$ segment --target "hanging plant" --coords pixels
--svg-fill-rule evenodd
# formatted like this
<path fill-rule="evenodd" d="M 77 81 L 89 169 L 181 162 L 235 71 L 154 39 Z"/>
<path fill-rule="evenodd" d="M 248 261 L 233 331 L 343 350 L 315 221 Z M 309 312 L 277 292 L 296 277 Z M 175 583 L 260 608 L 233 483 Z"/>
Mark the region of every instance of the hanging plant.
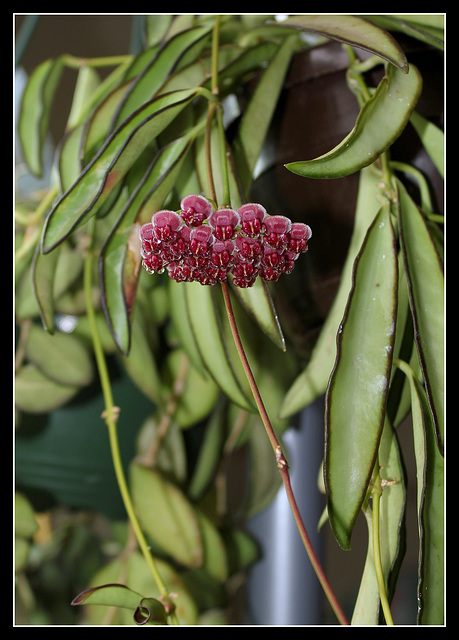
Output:
<path fill-rule="evenodd" d="M 282 20 L 263 15 L 150 15 L 144 16 L 142 50 L 114 59 L 81 59 L 64 54 L 35 68 L 24 89 L 17 128 L 25 163 L 33 174 L 42 176 L 44 147 L 63 69 L 74 68 L 78 73 L 67 129 L 56 150 L 52 177 L 38 205 L 19 194 L 16 199 L 16 309 L 17 341 L 15 396 L 18 413 L 43 414 L 67 405 L 97 377 L 101 387 L 113 466 L 135 544 L 101 568 L 71 604 L 83 606 L 90 622 L 100 624 L 108 606 L 118 624 L 200 624 L 211 611 L 224 610 L 231 598 L 231 578 L 244 572 L 258 558 L 255 543 L 239 526 L 242 517 L 263 508 L 267 500 L 250 501 L 263 492 L 271 500 L 282 482 L 306 552 L 339 624 L 396 624 L 390 606 L 403 554 L 403 536 L 407 486 L 397 430 L 402 418 L 411 413 L 416 464 L 419 559 L 417 594 L 419 624 L 443 624 L 444 287 L 442 218 L 431 199 L 428 178 L 415 166 L 393 160 L 390 152 L 407 127 L 412 125 L 435 169 L 442 173 L 443 132 L 416 111 L 423 87 L 423 77 L 393 33 L 443 49 L 443 15 L 403 16 L 291 15 Z M 279 320 L 276 291 L 316 252 L 314 223 L 253 197 L 254 181 L 292 63 L 300 54 L 337 42 L 347 58 L 346 80 L 359 112 L 352 130 L 333 148 L 318 156 L 290 157 L 282 170 L 299 181 L 328 181 L 330 190 L 339 189 L 339 178 L 356 174 L 359 184 L 351 237 L 335 297 L 308 359 L 297 355 Z M 326 506 L 321 524 L 328 523 L 339 546 L 349 550 L 358 514 L 363 513 L 368 527 L 368 552 L 353 616 L 347 617 L 313 549 L 293 492 L 282 437 L 290 419 L 322 394 L 326 397 L 323 478 Z M 123 468 L 117 422 L 124 409 L 115 396 L 109 364 L 113 356 L 151 405 L 151 414 L 143 426 L 127 477 Z M 263 455 L 263 478 L 251 474 L 236 514 L 228 507 L 226 461 L 243 446 L 249 450 L 249 464 Z M 73 333 L 64 333 L 55 320 L 63 311 L 74 319 Z M 192 457 L 187 443 L 190 436 L 199 446 Z M 97 71 L 103 67 L 113 68 L 103 81 Z M 258 443 L 262 428 L 270 454 Z M 236 100 L 240 109 L 234 118 L 228 111 Z"/>

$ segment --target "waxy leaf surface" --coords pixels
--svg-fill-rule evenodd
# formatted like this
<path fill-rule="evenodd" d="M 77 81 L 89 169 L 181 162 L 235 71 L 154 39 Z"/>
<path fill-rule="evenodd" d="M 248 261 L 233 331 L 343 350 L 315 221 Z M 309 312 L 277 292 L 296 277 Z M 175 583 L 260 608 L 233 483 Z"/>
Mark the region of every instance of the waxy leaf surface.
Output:
<path fill-rule="evenodd" d="M 42 248 L 45 253 L 50 251 L 78 226 L 84 222 L 95 213 L 97 208 L 109 197 L 144 150 L 156 137 L 197 94 L 193 89 L 175 92 L 155 99 L 136 112 L 109 137 L 104 145 L 71 188 L 60 198 L 46 220 L 42 241 Z"/>
<path fill-rule="evenodd" d="M 192 135 L 187 135 L 170 144 L 159 152 L 127 203 L 104 245 L 102 249 L 100 261 L 100 272 L 102 288 L 102 299 L 105 313 L 114 338 L 121 352 L 125 354 L 129 353 L 131 338 L 130 317 L 139 275 L 140 261 L 140 248 L 138 234 L 140 224 L 148 222 L 154 212 L 159 209 L 173 187 L 176 178 L 190 145 Z M 134 224 L 137 219 L 139 224 Z"/>
<path fill-rule="evenodd" d="M 343 316 L 351 288 L 354 262 L 360 250 L 368 229 L 380 207 L 378 184 L 381 180 L 381 174 L 373 167 L 368 167 L 361 172 L 359 178 L 359 189 L 355 213 L 354 226 L 346 259 L 342 269 L 339 287 L 331 308 L 323 325 L 309 362 L 296 379 L 286 394 L 281 411 L 281 416 L 288 416 L 293 415 L 325 393 L 328 381 L 334 365 L 336 354 L 336 335 Z"/>
<path fill-rule="evenodd" d="M 47 135 L 52 103 L 63 69 L 63 61 L 61 57 L 54 60 L 47 60 L 39 65 L 31 75 L 23 93 L 18 123 L 18 133 L 22 148 L 24 158 L 31 171 L 38 176 L 42 175 L 43 168 L 42 163 L 42 154 Z"/>
<path fill-rule="evenodd" d="M 408 65 L 404 51 L 393 37 L 383 29 L 363 18 L 351 15 L 341 15 L 323 14 L 321 15 L 307 15 L 291 16 L 280 24 L 284 26 L 317 33 L 324 36 L 365 50 L 380 56 L 398 67 L 403 71 L 407 73 Z"/>
<path fill-rule="evenodd" d="M 418 565 L 418 624 L 442 625 L 444 621 L 444 568 L 444 529 L 445 525 L 444 514 L 444 461 L 438 449 L 425 391 L 411 368 L 404 361 L 398 361 L 398 365 L 406 376 L 410 386 L 412 406 L 413 439 L 416 469 L 418 522 L 419 542 Z"/>
<path fill-rule="evenodd" d="M 414 65 L 410 65 L 409 73 L 405 74 L 393 65 L 389 65 L 386 74 L 380 82 L 373 96 L 365 102 L 357 118 L 354 128 L 334 149 L 312 160 L 291 162 L 284 166 L 292 172 L 305 177 L 319 179 L 339 178 L 353 173 L 371 164 L 399 137 L 406 125 L 419 97 L 422 86 L 422 78 L 418 70 Z"/>
<path fill-rule="evenodd" d="M 222 328 L 222 321 L 227 323 L 227 318 L 220 318 L 219 309 L 215 296 L 222 293 L 215 287 L 207 287 L 195 282 L 184 284 L 188 317 L 201 358 L 205 365 L 207 370 L 222 390 L 233 402 L 250 411 L 254 411 L 254 404 L 250 395 L 246 379 L 240 375 L 241 366 L 239 361 L 234 362 L 229 358 L 227 345 Z"/>
<path fill-rule="evenodd" d="M 336 361 L 326 394 L 324 474 L 330 523 L 338 543 L 344 548 L 349 548 L 352 531 L 366 493 L 375 462 L 385 416 L 385 408 L 391 369 L 396 317 L 398 266 L 389 206 L 385 205 L 381 209 L 370 228 L 355 265 L 353 287 L 338 335 Z"/>
<path fill-rule="evenodd" d="M 439 448 L 443 452 L 444 422 L 444 321 L 444 273 L 442 263 L 424 216 L 410 197 L 403 185 L 398 182 L 400 236 L 408 283 L 411 308 L 415 330 L 415 339 L 429 403 L 436 431 Z"/>

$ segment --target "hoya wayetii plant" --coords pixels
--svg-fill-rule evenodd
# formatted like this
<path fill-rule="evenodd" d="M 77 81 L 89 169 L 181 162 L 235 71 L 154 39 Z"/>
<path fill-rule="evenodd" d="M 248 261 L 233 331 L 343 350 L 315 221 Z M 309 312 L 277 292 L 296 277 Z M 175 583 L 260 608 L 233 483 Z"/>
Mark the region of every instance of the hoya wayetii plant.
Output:
<path fill-rule="evenodd" d="M 444 317 L 443 214 L 435 185 L 443 181 L 443 131 L 419 110 L 425 82 L 423 67 L 411 62 L 417 51 L 442 56 L 444 15 L 153 15 L 131 17 L 141 26 L 141 46 L 117 58 L 79 58 L 65 53 L 36 65 L 24 86 L 16 127 L 26 170 L 46 180 L 44 191 L 23 193 L 18 179 L 15 214 L 16 353 L 15 398 L 17 417 L 16 570 L 21 613 L 32 605 L 23 594 L 41 590 L 35 579 L 51 556 L 37 551 L 34 491 L 43 482 L 30 472 L 42 452 L 37 445 L 23 470 L 21 433 L 31 416 L 54 416 L 64 409 L 75 410 L 85 390 L 101 396 L 111 462 L 124 513 L 110 535 L 111 549 L 66 603 L 77 624 L 169 625 L 230 624 L 233 598 L 259 558 L 257 543 L 243 526 L 245 519 L 264 510 L 282 486 L 306 554 L 314 570 L 334 624 L 397 625 L 392 604 L 407 547 L 417 552 L 416 623 L 444 625 Z M 272 149 L 290 70 L 304 57 L 332 50 L 357 110 L 353 126 L 337 145 L 313 158 L 309 148 L 283 162 L 280 170 L 291 179 L 287 196 L 257 180 Z M 324 492 L 324 510 L 317 527 L 328 527 L 342 554 L 349 551 L 359 515 L 365 522 L 368 548 L 353 606 L 341 603 L 311 543 L 292 487 L 283 436 L 300 412 L 322 396 L 325 400 L 323 457 L 318 485 L 295 490 Z M 300 184 L 327 182 L 327 192 L 340 194 L 340 178 L 357 177 L 355 210 L 337 287 L 309 353 L 297 352 L 294 332 L 284 331 L 283 289 L 306 299 L 305 270 L 324 242 L 324 225 L 318 224 L 307 198 L 297 212 L 288 197 Z M 64 136 L 54 147 L 52 169 L 47 175 L 44 160 L 53 108 L 65 69 L 76 71 L 74 94 Z M 414 454 L 416 535 L 406 539 L 407 484 L 400 429 L 408 420 Z M 148 402 L 148 414 L 137 427 L 137 409 L 117 397 L 119 374 Z M 397 144 L 413 133 L 425 156 L 421 167 L 397 156 Z M 75 523 L 52 543 L 65 555 L 68 539 L 88 525 Z M 120 435 L 125 423 L 135 450 L 126 463 Z M 45 485 L 58 493 L 66 481 L 64 476 Z M 71 435 L 76 448 L 85 440 L 77 428 Z M 100 513 L 107 513 L 106 499 L 100 499 Z M 329 223 L 326 234 L 341 234 Z M 82 500 L 63 505 L 81 508 Z"/>

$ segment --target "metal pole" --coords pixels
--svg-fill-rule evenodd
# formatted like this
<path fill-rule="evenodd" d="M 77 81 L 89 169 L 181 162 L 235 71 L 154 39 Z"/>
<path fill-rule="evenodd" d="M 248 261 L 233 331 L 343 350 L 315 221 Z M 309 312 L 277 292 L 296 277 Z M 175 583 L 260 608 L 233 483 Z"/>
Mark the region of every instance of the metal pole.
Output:
<path fill-rule="evenodd" d="M 258 541 L 262 549 L 263 557 L 252 569 L 247 586 L 248 610 L 246 623 L 250 625 L 312 625 L 321 624 L 323 595 L 322 590 L 308 558 L 291 512 L 285 492 L 282 487 L 271 505 L 261 513 L 252 518 L 248 524 L 249 530 Z M 318 491 L 317 480 L 323 456 L 323 398 L 303 410 L 298 429 L 291 429 L 284 434 L 283 440 L 289 461 L 291 480 L 296 499 L 313 545 L 320 559 L 320 538 L 317 532 L 317 525 L 325 504 L 324 496 Z"/>

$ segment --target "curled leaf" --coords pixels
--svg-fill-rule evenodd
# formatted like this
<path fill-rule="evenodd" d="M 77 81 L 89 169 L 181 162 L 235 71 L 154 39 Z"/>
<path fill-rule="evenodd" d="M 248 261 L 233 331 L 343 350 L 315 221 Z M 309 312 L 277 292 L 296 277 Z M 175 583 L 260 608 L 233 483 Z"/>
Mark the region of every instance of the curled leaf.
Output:
<path fill-rule="evenodd" d="M 120 607 L 135 610 L 142 599 L 142 595 L 136 592 L 122 584 L 112 583 L 90 588 L 82 592 L 74 598 L 71 604 L 74 606 L 79 605 L 96 605 Z"/>
<path fill-rule="evenodd" d="M 280 24 L 283 26 L 316 33 L 324 36 L 362 49 L 379 56 L 401 69 L 404 73 L 408 73 L 408 63 L 404 51 L 390 33 L 362 17 L 351 15 L 339 15 L 327 14 L 311 15 L 303 15 L 291 16 Z"/>
<path fill-rule="evenodd" d="M 167 624 L 167 614 L 163 604 L 158 600 L 154 598 L 142 598 L 142 599 L 138 606 L 134 612 L 133 618 L 137 625 L 151 624 Z"/>
<path fill-rule="evenodd" d="M 405 74 L 396 67 L 390 65 L 386 74 L 380 82 L 373 96 L 367 100 L 360 111 L 353 129 L 334 149 L 312 160 L 291 162 L 284 166 L 292 172 L 304 177 L 319 179 L 339 178 L 353 173 L 371 164 L 399 137 L 406 125 L 421 93 L 422 78 L 417 68 L 410 64 L 409 74 Z"/>

